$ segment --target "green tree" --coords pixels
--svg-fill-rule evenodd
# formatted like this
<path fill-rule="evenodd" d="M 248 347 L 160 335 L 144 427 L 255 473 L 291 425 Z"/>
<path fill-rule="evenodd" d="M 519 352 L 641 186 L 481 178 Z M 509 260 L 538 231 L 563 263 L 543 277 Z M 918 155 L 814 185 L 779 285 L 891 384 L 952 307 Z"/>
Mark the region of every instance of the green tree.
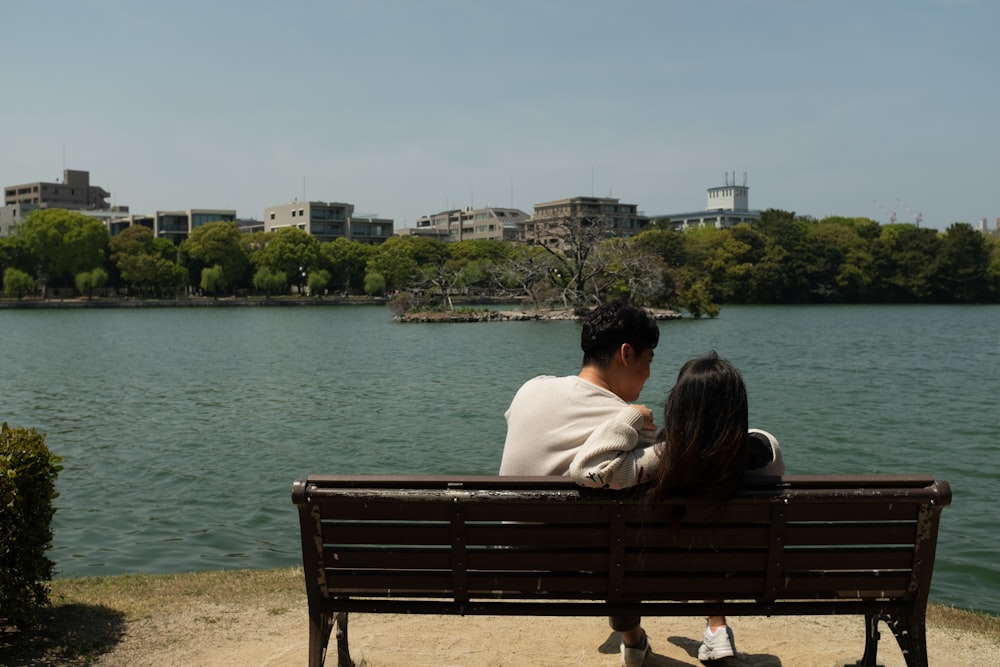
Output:
<path fill-rule="evenodd" d="M 324 269 L 318 269 L 309 273 L 307 281 L 308 292 L 310 296 L 322 296 L 326 291 L 330 281 L 330 273 Z"/>
<path fill-rule="evenodd" d="M 941 237 L 936 268 L 940 300 L 950 302 L 975 303 L 987 300 L 989 292 L 988 272 L 990 261 L 990 252 L 984 236 L 967 223 L 953 223 Z"/>
<path fill-rule="evenodd" d="M 37 275 L 45 285 L 57 287 L 73 287 L 77 273 L 91 270 L 102 265 L 106 258 L 109 240 L 108 232 L 103 223 L 82 213 L 56 209 L 40 209 L 32 212 L 17 231 L 37 266 Z"/>
<path fill-rule="evenodd" d="M 14 267 L 7 267 L 4 272 L 3 277 L 3 286 L 5 295 L 14 298 L 21 299 L 37 292 L 37 283 L 36 279 L 27 273 Z"/>
<path fill-rule="evenodd" d="M 80 293 L 91 297 L 93 289 L 99 289 L 108 283 L 108 273 L 102 267 L 97 267 L 91 271 L 78 273 L 75 278 L 76 288 Z"/>
<path fill-rule="evenodd" d="M 225 290 L 227 283 L 223 268 L 217 264 L 203 269 L 202 268 L 200 283 L 201 289 L 206 293 L 216 297 Z"/>
<path fill-rule="evenodd" d="M 304 293 L 309 273 L 318 267 L 320 244 L 314 236 L 296 227 L 286 227 L 266 235 L 266 244 L 257 255 L 261 266 L 267 266 L 271 271 L 284 274 L 293 285 L 297 286 L 299 293 Z"/>
<path fill-rule="evenodd" d="M 417 284 L 421 277 L 421 268 L 429 264 L 437 265 L 442 264 L 449 258 L 443 242 L 417 237 L 391 237 L 378 246 L 366 265 L 366 275 L 373 272 L 382 275 L 388 289 L 404 289 Z"/>
<path fill-rule="evenodd" d="M 364 279 L 364 290 L 366 294 L 376 296 L 384 293 L 386 288 L 386 281 L 384 276 L 377 272 L 366 272 Z"/>
<path fill-rule="evenodd" d="M 857 302 L 871 281 L 872 258 L 866 243 L 851 226 L 836 223 L 822 222 L 810 225 L 806 247 L 807 257 L 807 274 L 811 290 L 816 296 L 816 300 L 838 302 Z"/>
<path fill-rule="evenodd" d="M 377 251 L 375 246 L 343 238 L 338 238 L 332 241 L 320 244 L 320 265 L 330 273 L 333 289 L 346 290 L 353 288 L 361 288 L 363 284 L 366 266 L 369 260 Z"/>
<path fill-rule="evenodd" d="M 282 273 L 273 271 L 265 266 L 263 266 L 255 272 L 253 279 L 253 285 L 256 290 L 264 293 L 268 296 L 279 293 L 284 292 L 287 286 L 287 277 Z"/>
<path fill-rule="evenodd" d="M 0 237 L 0 271 L 4 271 L 8 268 L 12 267 L 29 274 L 33 274 L 36 267 L 26 246 L 22 238 L 16 236 Z"/>
<path fill-rule="evenodd" d="M 133 225 L 111 238 L 109 245 L 111 262 L 117 271 L 121 280 L 133 293 L 160 296 L 173 296 L 188 283 L 188 270 L 175 262 L 180 250 L 169 240 L 155 237 L 151 229 L 141 225 Z"/>
<path fill-rule="evenodd" d="M 910 224 L 883 225 L 881 235 L 872 245 L 872 252 L 875 265 L 875 300 L 889 302 L 933 302 L 937 295 L 936 265 L 940 243 L 938 231 L 927 228 L 920 228 Z"/>
<path fill-rule="evenodd" d="M 194 229 L 189 237 L 182 242 L 180 250 L 192 275 L 204 275 L 204 269 L 218 266 L 221 271 L 221 284 L 213 278 L 219 294 L 229 287 L 236 288 L 247 284 L 247 276 L 250 264 L 243 242 L 242 233 L 234 223 L 226 221 L 208 222 Z"/>

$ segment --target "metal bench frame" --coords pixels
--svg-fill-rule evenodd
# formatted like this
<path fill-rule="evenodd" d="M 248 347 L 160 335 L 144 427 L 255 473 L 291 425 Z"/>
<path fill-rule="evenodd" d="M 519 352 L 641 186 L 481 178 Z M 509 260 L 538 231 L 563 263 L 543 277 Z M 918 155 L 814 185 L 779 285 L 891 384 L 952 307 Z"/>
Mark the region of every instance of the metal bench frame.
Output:
<path fill-rule="evenodd" d="M 649 503 L 638 490 L 619 492 L 586 490 L 561 477 L 316 475 L 293 483 L 292 500 L 298 507 L 309 614 L 309 666 L 323 666 L 331 634 L 336 628 L 338 667 L 353 667 L 346 630 L 349 612 L 550 616 L 641 615 L 647 616 L 856 614 L 865 616 L 866 642 L 860 665 L 875 666 L 881 621 L 892 631 L 909 667 L 927 667 L 926 612 L 941 512 L 952 500 L 949 483 L 926 476 L 792 476 L 748 480 L 739 494 L 723 505 L 673 497 Z"/>

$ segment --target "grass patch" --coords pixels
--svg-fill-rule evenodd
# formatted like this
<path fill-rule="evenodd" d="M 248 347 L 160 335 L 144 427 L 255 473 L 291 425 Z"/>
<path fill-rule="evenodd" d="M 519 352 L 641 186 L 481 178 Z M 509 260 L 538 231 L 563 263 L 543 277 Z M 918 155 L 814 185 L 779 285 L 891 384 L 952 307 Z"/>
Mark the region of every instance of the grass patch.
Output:
<path fill-rule="evenodd" d="M 927 620 L 929 625 L 955 629 L 965 632 L 972 632 L 989 638 L 996 642 L 1000 643 L 1000 616 L 991 615 L 987 613 L 964 610 L 949 606 L 932 604 L 928 606 Z"/>
<path fill-rule="evenodd" d="M 51 606 L 40 611 L 37 627 L 17 632 L 0 626 L 0 662 L 11 667 L 46 665 L 82 666 L 91 664 L 101 655 L 112 651 L 123 639 L 129 622 L 182 611 L 194 605 L 259 606 L 266 607 L 273 616 L 295 609 L 306 609 L 303 575 L 300 568 L 285 569 L 213 571 L 176 574 L 119 576 L 54 579 L 51 583 Z M 206 617 L 197 619 L 203 624 L 210 625 L 221 622 L 223 617 Z"/>

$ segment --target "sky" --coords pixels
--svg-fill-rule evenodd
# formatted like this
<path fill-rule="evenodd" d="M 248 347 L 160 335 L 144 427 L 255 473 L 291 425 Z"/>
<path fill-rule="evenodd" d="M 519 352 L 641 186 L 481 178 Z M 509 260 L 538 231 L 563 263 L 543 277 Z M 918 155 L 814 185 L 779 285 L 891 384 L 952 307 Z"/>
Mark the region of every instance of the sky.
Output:
<path fill-rule="evenodd" d="M 235 209 L 239 217 L 263 219 L 265 208 L 303 200 L 352 203 L 356 213 L 391 218 L 397 228 L 413 227 L 418 217 L 454 208 L 500 206 L 532 211 L 535 203 L 577 196 L 615 197 L 649 215 L 702 210 L 709 187 L 747 183 L 751 209 L 776 208 L 812 216 L 867 216 L 887 225 L 891 211 L 898 221 L 942 229 L 957 221 L 994 227 L 1000 214 L 1000 44 L 1000 3 L 992 0 L 275 0 L 49 0 L 10 0 L 3 7 L 3 102 L 0 106 L 0 185 L 60 180 L 64 169 L 89 170 L 92 183 L 111 191 L 110 202 L 138 213 L 195 208 Z"/>

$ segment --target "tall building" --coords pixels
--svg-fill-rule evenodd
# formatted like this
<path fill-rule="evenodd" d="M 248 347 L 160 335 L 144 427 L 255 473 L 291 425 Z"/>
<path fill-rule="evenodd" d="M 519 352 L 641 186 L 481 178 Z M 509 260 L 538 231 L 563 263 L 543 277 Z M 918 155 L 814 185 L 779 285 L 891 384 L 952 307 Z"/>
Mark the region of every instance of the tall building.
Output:
<path fill-rule="evenodd" d="M 649 222 L 649 218 L 638 213 L 637 205 L 622 203 L 616 198 L 575 197 L 535 204 L 533 217 L 524 225 L 523 240 L 533 243 L 549 245 L 565 245 L 568 226 L 579 224 L 596 232 L 605 237 L 624 237 L 633 236 L 644 230 Z"/>
<path fill-rule="evenodd" d="M 760 211 L 749 210 L 749 190 L 744 173 L 742 185 L 736 183 L 736 172 L 725 175 L 725 185 L 707 189 L 707 206 L 703 211 L 669 214 L 652 217 L 658 221 L 666 221 L 673 229 L 686 230 L 692 228 L 704 228 L 709 226 L 719 229 L 730 227 L 743 223 L 753 223 L 760 219 Z"/>
<path fill-rule="evenodd" d="M 314 236 L 321 242 L 331 241 L 337 238 L 346 238 L 364 243 L 377 244 L 392 236 L 394 223 L 391 219 L 382 219 L 375 215 L 367 215 L 355 214 L 353 204 L 315 201 L 317 202 L 299 202 L 267 208 L 264 214 L 264 231 L 273 231 L 286 227 L 296 227 Z"/>
<path fill-rule="evenodd" d="M 62 182 L 37 182 L 4 187 L 4 205 L 23 204 L 32 205 L 38 208 L 59 208 L 71 210 L 108 210 L 110 207 L 107 200 L 111 193 L 98 186 L 90 186 L 90 175 L 88 171 L 72 170 L 64 170 Z"/>
<path fill-rule="evenodd" d="M 415 229 L 402 231 L 410 235 L 432 236 L 445 241 L 480 240 L 514 241 L 519 238 L 523 225 L 529 218 L 528 214 L 518 209 L 509 208 L 487 207 L 474 209 L 470 207 L 463 209 L 453 209 L 417 218 Z"/>

